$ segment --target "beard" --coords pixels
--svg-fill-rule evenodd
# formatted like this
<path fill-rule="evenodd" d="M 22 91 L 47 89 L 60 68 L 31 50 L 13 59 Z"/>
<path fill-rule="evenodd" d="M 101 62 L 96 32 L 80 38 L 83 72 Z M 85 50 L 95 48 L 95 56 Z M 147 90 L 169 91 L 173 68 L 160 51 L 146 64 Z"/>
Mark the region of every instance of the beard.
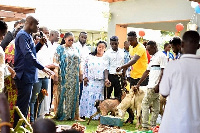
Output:
<path fill-rule="evenodd" d="M 83 45 L 86 44 L 86 41 L 81 41 L 79 38 L 79 42 Z"/>

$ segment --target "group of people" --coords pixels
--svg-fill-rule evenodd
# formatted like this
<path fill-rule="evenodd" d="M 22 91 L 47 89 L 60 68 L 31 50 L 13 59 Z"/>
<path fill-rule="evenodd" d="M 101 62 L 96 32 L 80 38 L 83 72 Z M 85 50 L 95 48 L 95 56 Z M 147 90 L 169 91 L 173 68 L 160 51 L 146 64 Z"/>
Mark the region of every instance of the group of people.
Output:
<path fill-rule="evenodd" d="M 163 133 L 172 132 L 176 129 L 176 132 L 198 132 L 200 127 L 199 119 L 199 98 L 200 92 L 199 83 L 200 65 L 199 56 L 195 55 L 199 45 L 199 34 L 195 31 L 188 31 L 184 33 L 183 38 L 175 37 L 164 45 L 164 51 L 159 51 L 155 41 L 149 41 L 144 45 L 137 41 L 137 35 L 135 31 L 130 31 L 127 35 L 127 41 L 124 42 L 124 49 L 119 48 L 119 38 L 115 36 L 110 37 L 110 47 L 107 51 L 108 44 L 104 41 L 98 41 L 95 51 L 91 51 L 86 47 L 87 33 L 82 31 L 79 35 L 79 40 L 75 43 L 74 36 L 72 32 L 67 32 L 62 39 L 61 44 L 58 44 L 59 36 L 59 32 L 55 30 L 50 31 L 45 27 L 40 27 L 38 32 L 38 20 L 29 15 L 24 21 L 15 25 L 13 32 L 7 32 L 7 26 L 2 21 L 0 36 L 5 36 L 1 43 L 1 53 L 6 53 L 6 59 L 1 58 L 3 64 L 8 63 L 9 65 L 8 69 L 11 73 L 12 78 L 0 79 L 5 82 L 8 93 L 8 100 L 10 104 L 18 106 L 24 116 L 27 117 L 30 106 L 30 119 L 31 125 L 40 115 L 48 114 L 53 100 L 55 118 L 59 120 L 73 120 L 84 121 L 85 117 L 88 118 L 96 112 L 94 105 L 96 100 L 103 100 L 111 97 L 114 89 L 114 97 L 121 100 L 122 90 L 128 82 L 137 89 L 141 86 L 147 86 L 147 92 L 142 102 L 142 124 L 143 130 L 149 130 L 149 106 L 153 102 L 153 111 L 150 126 L 155 127 L 159 111 L 159 94 L 168 97 L 166 107 L 159 132 Z M 129 117 L 127 122 L 132 122 L 134 115 L 130 108 L 128 109 Z M 14 118 L 14 128 L 20 118 L 15 111 Z M 10 44 L 5 41 L 11 42 L 14 38 L 14 42 Z M 99 119 L 98 115 L 92 119 Z M 170 53 L 171 47 L 174 54 Z M 2 30 L 2 25 L 4 25 L 4 30 Z M 9 35 L 13 37 L 8 39 Z M 49 95 L 45 96 L 48 91 Z M 6 71 L 2 69 L 2 73 Z"/>

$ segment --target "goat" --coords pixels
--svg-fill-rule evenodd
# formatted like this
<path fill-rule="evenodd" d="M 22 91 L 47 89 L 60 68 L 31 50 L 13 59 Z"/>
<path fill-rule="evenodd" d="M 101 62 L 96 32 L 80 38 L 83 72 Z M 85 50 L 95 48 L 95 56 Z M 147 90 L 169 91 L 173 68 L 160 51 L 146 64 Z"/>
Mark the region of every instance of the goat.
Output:
<path fill-rule="evenodd" d="M 94 117 L 99 114 L 101 114 L 103 116 L 109 115 L 108 114 L 110 111 L 112 115 L 115 115 L 115 111 L 117 110 L 117 107 L 120 103 L 121 102 L 117 99 L 107 99 L 105 100 L 96 100 L 94 105 L 97 109 L 97 112 L 95 113 L 91 116 L 90 117 L 87 123 L 88 126 L 89 124 L 93 117 Z"/>

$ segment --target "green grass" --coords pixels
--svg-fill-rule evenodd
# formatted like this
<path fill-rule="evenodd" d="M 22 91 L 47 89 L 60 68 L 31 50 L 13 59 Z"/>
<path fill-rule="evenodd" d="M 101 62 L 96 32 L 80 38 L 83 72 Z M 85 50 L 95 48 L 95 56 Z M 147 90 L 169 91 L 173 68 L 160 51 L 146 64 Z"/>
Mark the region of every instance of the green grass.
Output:
<path fill-rule="evenodd" d="M 80 124 L 86 126 L 86 130 L 85 133 L 91 133 L 96 131 L 98 125 L 100 124 L 98 120 L 91 120 L 90 124 L 88 126 L 87 124 L 87 120 L 88 120 L 87 118 L 85 122 L 79 122 Z M 136 117 L 133 124 L 127 123 L 128 124 L 123 123 L 123 127 L 122 125 L 121 129 L 132 131 L 135 131 L 136 129 L 135 130 L 136 121 Z M 76 122 L 74 121 L 60 121 L 54 120 L 56 123 L 56 125 L 71 125 Z M 127 112 L 124 120 L 126 120 L 128 116 Z"/>

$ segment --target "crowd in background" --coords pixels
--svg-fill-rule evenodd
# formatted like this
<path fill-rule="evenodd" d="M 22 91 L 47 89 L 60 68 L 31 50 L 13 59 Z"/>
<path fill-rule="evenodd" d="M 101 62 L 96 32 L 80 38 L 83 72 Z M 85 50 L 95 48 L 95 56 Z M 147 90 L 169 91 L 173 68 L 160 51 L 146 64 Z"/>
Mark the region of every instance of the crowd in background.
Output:
<path fill-rule="evenodd" d="M 121 100 L 122 90 L 126 86 L 128 81 L 131 85 L 139 89 L 139 86 L 147 86 L 147 92 L 142 102 L 142 124 L 143 130 L 149 130 L 149 105 L 153 103 L 153 110 L 150 126 L 155 127 L 159 111 L 159 93 L 168 98 L 166 109 L 162 120 L 160 133 L 171 132 L 177 124 L 177 131 L 199 131 L 199 101 L 198 96 L 200 95 L 199 84 L 200 65 L 199 56 L 195 55 L 199 45 L 199 34 L 195 31 L 188 31 L 184 33 L 183 38 L 175 37 L 164 45 L 164 51 L 159 51 L 156 42 L 151 40 L 143 43 L 138 42 L 136 31 L 130 31 L 127 35 L 127 41 L 124 42 L 124 49 L 119 48 L 119 39 L 116 35 L 109 38 L 110 48 L 107 49 L 108 45 L 105 41 L 98 41 L 95 51 L 90 51 L 87 47 L 87 32 L 80 32 L 79 39 L 75 44 L 74 35 L 70 32 L 66 32 L 60 44 L 58 43 L 59 39 L 59 32 L 55 30 L 50 30 L 46 27 L 38 27 L 39 22 L 34 17 L 30 16 L 25 19 L 15 23 L 13 31 L 6 32 L 7 28 L 1 31 L 3 37 L 0 46 L 1 62 L 1 92 L 6 93 L 9 104 L 10 114 L 10 121 L 15 127 L 20 118 L 12 107 L 18 106 L 25 118 L 30 112 L 30 122 L 32 125 L 37 118 L 52 114 L 52 108 L 54 116 L 57 120 L 73 120 L 82 121 L 95 113 L 96 109 L 94 106 L 96 100 L 102 100 L 113 97 Z M 134 118 L 132 110 L 128 108 L 129 117 L 126 122 L 132 122 Z M 8 27 L 1 20 L 1 26 Z M 98 115 L 92 119 L 99 119 Z M 188 110 L 187 106 L 190 106 Z"/>

